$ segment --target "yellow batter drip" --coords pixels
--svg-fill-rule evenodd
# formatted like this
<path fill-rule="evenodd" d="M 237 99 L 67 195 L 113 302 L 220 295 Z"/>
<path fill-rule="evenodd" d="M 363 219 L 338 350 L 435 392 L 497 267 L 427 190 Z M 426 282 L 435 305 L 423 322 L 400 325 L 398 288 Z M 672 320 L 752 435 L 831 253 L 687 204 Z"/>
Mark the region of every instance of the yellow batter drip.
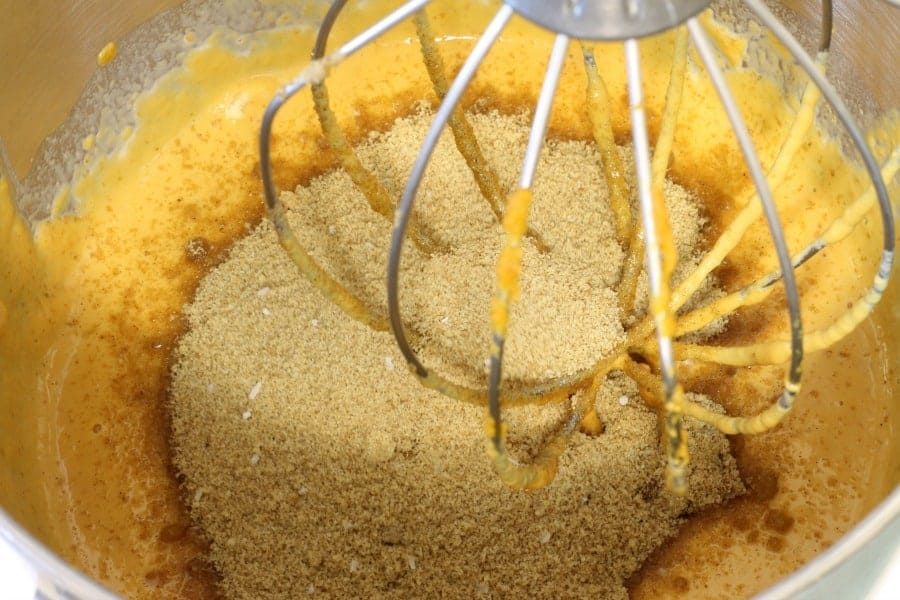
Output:
<path fill-rule="evenodd" d="M 448 125 L 453 134 L 457 148 L 465 159 L 482 194 L 499 222 L 502 220 L 504 195 L 495 171 L 486 161 L 475 137 L 474 132 L 462 108 L 458 105 L 448 120 Z M 426 12 L 422 10 L 413 16 L 424 62 L 435 92 L 439 100 L 443 100 L 449 89 L 444 62 L 440 52 Z"/>
<path fill-rule="evenodd" d="M 106 66 L 114 60 L 118 53 L 117 45 L 113 42 L 108 42 L 97 55 L 97 62 L 98 66 Z"/>
<path fill-rule="evenodd" d="M 615 141 L 610 112 L 610 100 L 607 88 L 598 72 L 594 53 L 592 48 L 584 46 L 582 50 L 584 55 L 585 70 L 587 74 L 587 85 L 586 108 L 591 121 L 594 139 L 601 157 L 601 161 L 609 195 L 609 201 L 614 213 L 617 237 L 620 245 L 626 246 L 632 237 L 632 219 L 628 188 L 625 179 L 625 171 Z"/>
<path fill-rule="evenodd" d="M 500 360 L 503 342 L 507 336 L 510 306 L 520 293 L 519 284 L 522 261 L 522 244 L 527 228 L 528 215 L 533 199 L 531 189 L 518 189 L 512 193 L 507 201 L 503 225 L 506 236 L 497 261 L 497 290 L 491 306 L 491 338 L 490 355 L 492 360 Z M 487 452 L 496 472 L 506 484 L 516 489 L 535 490 L 547 485 L 555 478 L 560 457 L 567 447 L 573 428 L 565 428 L 544 445 L 531 464 L 523 465 L 513 460 L 506 451 L 507 427 L 498 419 L 488 416 L 486 420 Z M 573 422 L 581 422 L 580 417 Z"/>
<path fill-rule="evenodd" d="M 777 275 L 773 272 L 761 278 L 752 285 L 737 291 L 700 308 L 679 317 L 677 334 L 680 335 L 701 329 L 723 315 L 727 315 L 741 307 L 757 304 L 766 299 L 775 288 L 768 283 Z M 870 188 L 861 195 L 811 244 L 823 247 L 834 244 L 846 238 L 874 207 L 877 199 L 874 188 Z M 900 167 L 900 149 L 896 149 L 880 171 L 885 181 L 891 181 Z M 791 261 L 796 263 L 799 255 L 795 254 Z"/>
<path fill-rule="evenodd" d="M 138 126 L 117 156 L 97 156 L 91 171 L 71 184 L 79 212 L 28 227 L 15 212 L 7 180 L 0 179 L 0 233 L 5 241 L 0 259 L 0 382 L 4 390 L 0 450 L 7 473 L 0 481 L 0 504 L 66 559 L 130 597 L 204 596 L 210 582 L 184 566 L 202 554 L 202 546 L 184 534 L 186 515 L 168 464 L 163 406 L 167 353 L 180 330 L 179 314 L 197 280 L 229 243 L 262 216 L 256 161 L 256 134 L 263 108 L 277 86 L 291 78 L 305 55 L 296 48 L 311 45 L 310 32 L 288 30 L 266 35 L 248 56 L 238 56 L 213 39 L 137 103 Z M 778 443 L 816 450 L 778 463 L 785 492 L 771 500 L 804 515 L 790 534 L 792 553 L 775 561 L 762 546 L 715 547 L 727 519 L 691 536 L 678 564 L 718 569 L 749 594 L 800 564 L 849 527 L 894 484 L 894 469 L 879 477 L 872 465 L 896 464 L 898 454 L 889 439 L 871 435 L 893 416 L 889 387 L 875 368 L 883 356 L 880 330 L 866 322 L 830 354 L 810 356 L 810 380 L 801 399 L 833 398 L 835 372 L 850 386 L 841 397 L 847 407 L 804 401 L 773 437 L 747 438 L 748 454 L 760 457 L 782 456 Z M 782 103 L 777 85 L 737 70 L 728 76 L 745 112 L 754 112 L 750 130 L 765 162 L 775 162 L 769 176 L 797 198 L 783 210 L 804 218 L 787 218 L 791 248 L 828 227 L 842 212 L 841 205 L 806 207 L 826 187 L 835 198 L 857 198 L 866 179 L 846 165 L 835 145 L 807 134 L 808 90 L 796 120 Z M 416 35 L 411 25 L 336 70 L 329 80 L 333 109 L 352 142 L 369 127 L 386 127 L 397 114 L 411 110 L 430 81 L 404 40 Z M 749 197 L 747 177 L 734 176 L 742 162 L 707 81 L 689 73 L 674 135 L 671 178 L 708 194 L 714 228 L 723 229 L 742 208 L 715 205 L 722 198 Z M 828 271 L 828 292 L 808 295 L 808 331 L 831 332 L 807 340 L 825 345 L 836 339 L 829 325 L 846 310 L 843 290 L 860 290 L 871 280 L 855 271 L 877 255 L 878 237 L 856 230 L 836 252 L 801 272 L 801 288 L 821 291 L 811 280 Z M 513 67 L 546 61 L 545 35 L 516 19 L 473 83 L 473 95 L 488 90 L 495 106 L 510 109 L 534 102 L 541 76 Z M 276 125 L 275 174 L 281 188 L 290 188 L 340 161 L 320 150 L 321 133 L 309 97 L 292 102 Z M 552 136 L 590 138 L 591 122 L 583 110 L 585 84 L 580 55 L 568 59 L 550 128 Z M 663 114 L 675 36 L 665 34 L 642 43 L 651 130 Z M 594 384 L 614 367 L 635 375 L 643 370 L 613 356 L 537 395 L 504 394 L 503 404 L 561 400 Z M 736 274 L 735 283 L 742 286 L 773 270 L 772 258 L 759 253 L 766 232 L 747 218 L 732 241 L 731 262 L 747 266 L 749 281 Z M 621 138 L 627 131 L 621 50 L 607 45 L 594 49 L 609 92 L 612 129 Z M 470 24 L 486 9 L 477 3 L 468 11 L 441 13 L 438 25 L 451 41 L 442 42 L 449 71 L 455 68 L 471 47 Z M 753 389 L 754 377 L 735 375 L 720 399 L 731 412 L 753 412 L 753 399 L 730 391 Z M 565 427 L 538 456 L 544 472 L 528 481 L 541 484 L 569 436 Z M 633 327 L 614 355 L 645 346 L 653 331 L 647 320 Z M 359 30 L 383 12 L 377 1 L 358 16 L 348 15 L 338 37 Z M 778 339 L 782 332 L 761 304 L 757 317 L 761 339 Z M 700 281 L 679 285 L 668 308 L 678 310 Z M 447 393 L 484 406 L 483 391 L 456 389 Z M 775 342 L 754 353 L 754 360 L 778 357 L 783 344 Z M 422 382 L 436 390 L 454 385 L 431 373 Z M 718 40 L 730 56 L 743 46 L 724 35 Z M 354 72 L 381 72 L 379 83 L 360 82 Z M 711 421 L 721 418 L 702 414 L 685 402 L 684 412 Z M 842 237 L 856 217 L 834 223 Z M 767 564 L 763 573 L 734 565 Z M 654 589 L 654 575 L 634 593 Z M 708 358 L 721 363 L 726 354 L 719 348 Z M 727 416 L 715 426 L 739 429 Z M 752 397 L 767 397 L 771 390 L 759 386 Z M 353 116 L 364 98 L 364 115 Z M 571 410 L 588 421 L 588 410 Z M 863 311 L 848 312 L 856 322 Z M 725 257 L 712 258 L 710 270 Z"/>
<path fill-rule="evenodd" d="M 326 299 L 338 305 L 350 316 L 372 328 L 379 331 L 385 331 L 389 328 L 387 321 L 384 317 L 376 315 L 366 305 L 332 277 L 314 261 L 298 242 L 289 227 L 282 207 L 280 206 L 270 213 L 269 216 L 278 235 L 281 245 L 306 278 L 323 293 Z"/>
<path fill-rule="evenodd" d="M 352 149 L 349 143 L 338 125 L 334 114 L 331 110 L 327 87 L 324 81 L 311 84 L 317 115 L 319 119 L 329 147 L 338 157 L 345 172 L 350 176 L 354 183 L 363 193 L 373 211 L 388 219 L 392 219 L 395 203 L 388 193 L 374 175 L 361 164 Z M 415 238 L 416 234 L 410 233 Z"/>
<path fill-rule="evenodd" d="M 757 222 L 762 212 L 762 205 L 753 189 L 741 203 L 744 208 L 732 222 L 693 272 L 675 291 L 672 300 L 674 310 L 678 310 L 700 286 L 704 278 L 714 269 L 721 264 L 724 259 L 737 245 L 753 224 Z M 813 124 L 817 105 L 822 95 L 814 84 L 809 83 L 804 91 L 802 103 L 788 135 L 780 149 L 777 157 L 767 176 L 767 182 L 774 194 L 790 170 L 799 149 Z M 825 61 L 824 55 L 819 61 Z"/>

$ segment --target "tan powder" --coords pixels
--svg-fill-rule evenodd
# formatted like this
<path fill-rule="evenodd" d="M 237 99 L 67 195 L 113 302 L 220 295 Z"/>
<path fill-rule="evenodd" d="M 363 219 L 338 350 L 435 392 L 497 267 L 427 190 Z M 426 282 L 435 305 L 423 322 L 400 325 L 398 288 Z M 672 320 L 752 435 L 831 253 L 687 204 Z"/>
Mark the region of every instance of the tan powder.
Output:
<path fill-rule="evenodd" d="M 185 312 L 191 326 L 177 347 L 170 391 L 174 452 L 195 522 L 212 541 L 210 556 L 222 577 L 221 590 L 230 598 L 359 597 L 596 597 L 625 598 L 624 582 L 660 544 L 675 534 L 685 515 L 743 492 L 726 438 L 711 428 L 688 420 L 692 456 L 689 498 L 675 498 L 665 488 L 656 414 L 642 404 L 633 381 L 613 373 L 597 396 L 597 410 L 607 430 L 595 438 L 576 433 L 553 484 L 530 494 L 507 489 L 492 472 L 484 452 L 483 411 L 425 390 L 409 372 L 390 334 L 373 332 L 321 299 L 279 247 L 270 225 L 265 221 L 232 249 L 228 260 L 208 274 Z M 548 143 L 539 165 L 531 225 L 552 248 L 547 254 L 525 247 L 521 299 L 514 306 L 503 374 L 512 384 L 546 380 L 590 365 L 624 335 L 613 286 L 624 255 L 616 243 L 597 154 L 589 143 L 556 141 Z M 450 250 L 429 258 L 407 243 L 402 262 L 401 306 L 412 338 L 425 364 L 467 385 L 484 387 L 494 263 L 502 240 L 501 230 L 448 136 L 443 137 L 418 195 L 417 219 Z M 372 211 L 344 173 L 335 171 L 284 197 L 296 235 L 322 266 L 379 311 L 384 311 L 384 276 L 391 224 Z M 431 118 L 424 111 L 370 137 L 357 152 L 398 198 Z M 507 190 L 516 182 L 528 129 L 522 117 L 471 115 L 476 134 Z M 512 454 L 526 461 L 565 417 L 565 406 L 552 404 L 507 410 Z M 666 191 L 682 263 L 677 279 L 695 265 L 704 222 L 689 192 L 669 182 Z M 700 300 L 719 293 L 709 282 Z"/>

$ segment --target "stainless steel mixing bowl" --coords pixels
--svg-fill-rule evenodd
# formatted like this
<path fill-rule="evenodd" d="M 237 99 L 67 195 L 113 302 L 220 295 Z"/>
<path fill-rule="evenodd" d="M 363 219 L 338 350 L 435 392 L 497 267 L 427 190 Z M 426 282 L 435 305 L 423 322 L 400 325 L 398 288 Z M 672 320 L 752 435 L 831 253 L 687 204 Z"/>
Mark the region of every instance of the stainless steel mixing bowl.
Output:
<path fill-rule="evenodd" d="M 20 1 L 0 0 L 0 91 L 0 170 L 13 183 L 22 213 L 36 219 L 46 215 L 52 198 L 46 192 L 60 176 L 61 162 L 84 133 L 95 129 L 100 116 L 98 110 L 81 110 L 66 128 L 60 129 L 96 68 L 96 52 L 109 40 L 119 40 L 138 25 L 178 5 L 178 0 L 136 0 L 126 3 L 103 0 Z M 862 597 L 869 593 L 888 593 L 890 576 L 900 577 L 900 487 L 896 489 L 861 522 L 827 551 L 761 595 L 766 598 Z M 29 453 L 12 430 L 0 433 L 0 576 L 3 597 L 82 598 L 114 597 L 109 592 L 65 563 L 40 542 L 41 514 L 17 501 L 13 471 Z M 876 0 L 836 1 L 831 75 L 854 104 L 873 114 L 896 109 L 900 91 L 900 72 L 896 67 L 900 38 L 900 9 Z M 900 286 L 895 281 L 877 314 L 892 341 L 889 352 L 889 376 L 896 390 L 900 390 L 900 336 L 895 323 L 900 322 Z M 809 41 L 818 36 L 819 3 L 815 0 L 786 0 L 777 7 Z M 217 24 L 240 28 L 266 18 L 264 3 L 244 2 L 251 7 L 237 10 L 227 2 Z M 162 72 L 173 57 L 162 53 L 147 63 L 146 73 L 115 72 L 94 77 L 119 77 L 127 81 L 126 89 L 140 88 Z M 195 2 L 190 2 L 158 20 L 156 33 L 191 20 Z M 7 389 L 0 388 L 0 412 L 14 415 L 17 398 Z M 306 19 L 315 20 L 323 2 L 300 3 Z M 154 38 L 146 36 L 135 38 L 137 43 L 151 43 Z M 53 133 L 54 143 L 41 145 Z M 124 93 L 118 108 L 126 105 Z M 116 109 L 116 101 L 106 108 Z"/>

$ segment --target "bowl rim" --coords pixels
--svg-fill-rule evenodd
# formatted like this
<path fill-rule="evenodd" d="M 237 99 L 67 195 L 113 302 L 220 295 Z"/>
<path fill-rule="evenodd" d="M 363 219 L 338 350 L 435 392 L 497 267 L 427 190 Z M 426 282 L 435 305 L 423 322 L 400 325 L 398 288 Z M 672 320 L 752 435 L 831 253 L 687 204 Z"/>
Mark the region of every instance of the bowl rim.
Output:
<path fill-rule="evenodd" d="M 68 563 L 35 538 L 0 506 L 0 545 L 5 545 L 12 550 L 13 554 L 35 570 L 32 574 L 21 570 L 17 581 L 17 575 L 13 573 L 14 581 L 5 583 L 13 589 L 27 589 L 29 576 L 34 579 L 33 598 L 69 598 L 99 600 L 116 600 L 119 596 Z"/>
<path fill-rule="evenodd" d="M 827 592 L 842 576 L 837 570 L 858 556 L 862 549 L 876 540 L 893 524 L 900 523 L 900 484 L 885 499 L 850 530 L 824 551 L 795 571 L 755 596 L 758 600 L 778 600 L 797 597 L 800 593 Z M 116 600 L 119 596 L 68 563 L 35 538 L 0 507 L 0 543 L 9 547 L 13 554 L 35 569 L 35 588 L 33 597 L 60 598 L 54 591 L 61 592 L 63 597 L 86 598 L 101 600 Z M 880 541 L 895 554 L 900 550 L 900 542 L 888 535 Z M 13 589 L 27 584 L 28 573 L 21 572 L 22 579 Z M 891 552 L 885 554 L 885 560 L 890 560 Z M 878 582 L 868 581 L 869 586 Z"/>
<path fill-rule="evenodd" d="M 885 549 L 891 549 L 895 554 L 900 548 L 900 540 L 881 535 L 894 523 L 900 523 L 900 485 L 896 485 L 892 492 L 851 529 L 829 547 L 789 575 L 755 596 L 756 600 L 777 600 L 797 597 L 800 593 L 817 591 L 823 593 L 831 589 L 833 584 L 843 576 L 837 572 L 839 568 L 850 563 L 852 559 L 857 558 L 863 548 L 879 541 Z M 871 586 L 877 581 L 855 581 L 856 584 Z M 869 590 L 864 588 L 858 590 L 861 598 Z M 884 554 L 885 561 L 891 560 L 891 551 Z"/>

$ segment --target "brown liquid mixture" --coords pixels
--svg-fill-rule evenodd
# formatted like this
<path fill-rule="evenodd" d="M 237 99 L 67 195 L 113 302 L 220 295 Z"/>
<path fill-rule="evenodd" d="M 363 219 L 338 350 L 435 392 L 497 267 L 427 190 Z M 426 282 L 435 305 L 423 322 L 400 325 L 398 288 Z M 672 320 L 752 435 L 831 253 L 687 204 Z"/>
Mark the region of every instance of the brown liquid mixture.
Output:
<path fill-rule="evenodd" d="M 82 200 L 78 213 L 38 225 L 35 235 L 15 216 L 5 181 L 0 183 L 0 228 L 6 242 L 0 259 L 2 312 L 0 384 L 3 390 L 0 504 L 66 559 L 128 597 L 203 596 L 211 594 L 213 577 L 203 565 L 204 545 L 192 535 L 169 457 L 165 404 L 169 355 L 184 326 L 180 313 L 200 278 L 232 243 L 261 218 L 255 133 L 265 101 L 304 59 L 309 31 L 276 33 L 246 57 L 215 47 L 198 53 L 138 106 L 140 123 L 122 156 L 95 159 L 88 174 L 72 188 Z M 737 457 L 751 494 L 694 520 L 636 576 L 631 592 L 637 597 L 679 592 L 718 597 L 752 593 L 776 581 L 834 541 L 873 506 L 897 481 L 894 410 L 880 329 L 869 321 L 832 349 L 807 357 L 803 390 L 793 414 L 774 432 L 735 440 Z M 749 183 L 729 129 L 700 73 L 687 79 L 670 178 L 699 194 L 707 207 L 713 235 L 729 221 Z M 429 85 L 418 60 L 406 44 L 386 41 L 346 63 L 328 83 L 341 126 L 356 140 L 368 129 L 384 130 L 396 116 L 408 113 Z M 784 186 L 783 220 L 791 225 L 788 239 L 807 239 L 862 190 L 866 178 L 843 162 L 835 145 L 814 138 L 797 156 L 791 179 Z M 800 281 L 808 330 L 829 323 L 870 281 L 879 240 L 875 217 L 869 225 L 804 268 Z M 479 73 L 467 99 L 511 113 L 534 100 L 542 71 L 513 70 L 512 65 L 545 63 L 544 37 L 518 22 Z M 278 120 L 274 162 L 280 187 L 288 190 L 332 166 L 307 99 L 302 97 Z M 750 414 L 772 400 L 781 375 L 777 369 L 696 368 L 685 387 L 708 393 L 733 414 Z M 792 117 L 776 86 L 740 70 L 730 76 L 764 163 L 769 165 Z M 584 80 L 578 52 L 571 53 L 550 127 L 555 138 L 589 139 L 590 128 L 583 110 Z M 727 288 L 737 287 L 773 265 L 760 227 L 752 231 L 717 275 Z M 669 69 L 670 35 L 643 43 L 647 104 L 652 132 L 656 130 Z M 783 335 L 781 302 L 777 298 L 732 320 L 724 345 Z M 620 48 L 610 45 L 597 53 L 613 103 L 613 125 L 620 142 L 628 136 Z M 447 35 L 468 31 L 454 16 L 434 13 L 435 28 Z M 466 38 L 444 43 L 448 65 L 457 65 L 471 45 Z M 378 80 L 360 82 L 353 72 L 378 73 Z M 739 57 L 742 43 L 734 41 L 725 54 Z"/>

